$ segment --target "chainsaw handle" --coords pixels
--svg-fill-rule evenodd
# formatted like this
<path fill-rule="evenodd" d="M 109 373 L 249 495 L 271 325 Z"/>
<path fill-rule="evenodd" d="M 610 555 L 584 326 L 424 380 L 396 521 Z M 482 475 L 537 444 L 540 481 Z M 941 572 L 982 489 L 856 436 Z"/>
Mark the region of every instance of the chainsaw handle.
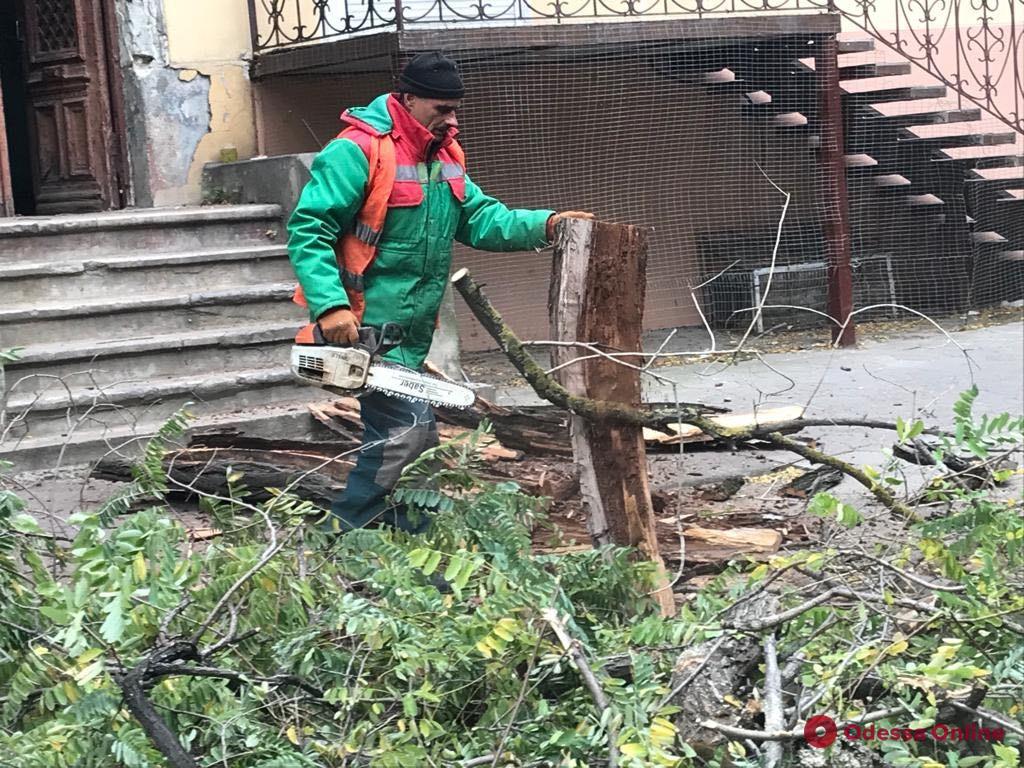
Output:
<path fill-rule="evenodd" d="M 391 322 L 384 323 L 379 329 L 372 326 L 360 326 L 358 331 L 359 335 L 359 341 L 356 345 L 342 344 L 333 344 L 327 340 L 318 321 L 313 328 L 314 343 L 318 345 L 340 346 L 344 347 L 353 346 L 364 349 L 373 356 L 385 353 L 401 344 L 403 337 L 403 331 L 399 324 Z"/>

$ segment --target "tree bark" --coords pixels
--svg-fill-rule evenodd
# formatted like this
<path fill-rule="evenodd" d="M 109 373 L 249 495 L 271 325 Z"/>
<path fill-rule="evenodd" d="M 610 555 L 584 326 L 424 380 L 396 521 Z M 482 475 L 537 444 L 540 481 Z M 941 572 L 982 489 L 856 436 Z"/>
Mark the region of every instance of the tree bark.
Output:
<path fill-rule="evenodd" d="M 560 225 L 556 239 L 549 307 L 551 336 L 556 341 L 590 343 L 623 352 L 641 352 L 642 322 L 645 295 L 647 244 L 645 232 L 637 227 L 569 218 Z M 593 544 L 635 547 L 659 567 L 657 598 L 664 615 L 675 615 L 675 605 L 657 542 L 656 523 L 648 482 L 644 437 L 642 426 L 588 420 L 574 413 L 569 420 L 574 459 L 580 470 L 580 485 Z M 572 395 L 641 408 L 642 393 L 639 371 L 599 357 L 562 367 L 556 372 L 559 383 Z M 581 356 L 577 346 L 554 346 L 551 361 L 559 367 Z"/>
<path fill-rule="evenodd" d="M 343 459 L 330 461 L 331 454 L 316 454 L 314 444 L 307 453 L 270 449 L 193 447 L 170 452 L 164 459 L 171 493 L 180 496 L 210 494 L 225 496 L 230 493 L 229 473 L 243 473 L 240 483 L 250 491 L 247 501 L 257 504 L 268 500 L 273 496 L 266 488 L 289 488 L 297 495 L 327 509 L 342 488 L 353 461 Z M 101 460 L 90 473 L 92 478 L 126 482 L 132 480 L 132 461 L 114 456 L 108 456 Z"/>

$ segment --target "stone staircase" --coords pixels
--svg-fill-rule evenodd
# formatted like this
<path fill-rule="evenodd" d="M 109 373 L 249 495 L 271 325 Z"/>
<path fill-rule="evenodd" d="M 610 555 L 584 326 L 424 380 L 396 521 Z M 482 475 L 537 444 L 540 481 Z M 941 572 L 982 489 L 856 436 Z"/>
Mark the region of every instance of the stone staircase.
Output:
<path fill-rule="evenodd" d="M 14 462 L 16 471 L 91 461 L 109 451 L 131 450 L 188 401 L 198 427 L 220 425 L 276 436 L 284 423 L 301 424 L 304 402 L 322 398 L 323 393 L 293 384 L 288 370 L 288 346 L 306 314 L 289 300 L 295 282 L 284 244 L 281 209 L 270 204 L 124 211 L 0 220 L 0 285 L 4 285 L 0 315 L 0 349 L 21 347 L 16 361 L 5 366 L 5 420 L 0 429 L 0 459 Z"/>

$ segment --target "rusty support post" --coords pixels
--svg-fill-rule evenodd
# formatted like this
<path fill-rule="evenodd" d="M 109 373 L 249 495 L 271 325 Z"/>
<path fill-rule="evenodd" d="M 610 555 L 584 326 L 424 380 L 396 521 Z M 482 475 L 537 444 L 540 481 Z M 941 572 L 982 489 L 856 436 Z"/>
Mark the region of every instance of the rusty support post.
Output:
<path fill-rule="evenodd" d="M 828 314 L 841 325 L 834 325 L 832 331 L 833 342 L 841 346 L 852 346 L 855 342 L 855 330 L 851 315 L 853 308 L 853 285 L 850 255 L 850 234 L 848 200 L 844 154 L 843 116 L 837 57 L 838 48 L 835 34 L 830 34 L 824 39 L 815 56 L 815 62 L 820 92 L 820 149 L 825 213 L 824 228 L 828 266 Z"/>
<path fill-rule="evenodd" d="M 254 58 L 259 52 L 259 36 L 256 3 L 255 0 L 247 0 L 247 5 L 251 46 L 251 52 Z"/>

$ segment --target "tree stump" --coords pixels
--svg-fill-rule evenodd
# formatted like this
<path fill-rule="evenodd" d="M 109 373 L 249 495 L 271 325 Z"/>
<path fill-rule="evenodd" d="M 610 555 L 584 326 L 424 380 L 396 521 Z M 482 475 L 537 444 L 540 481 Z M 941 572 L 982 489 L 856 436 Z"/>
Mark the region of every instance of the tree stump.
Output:
<path fill-rule="evenodd" d="M 563 342 L 583 342 L 598 345 L 601 350 L 620 352 L 641 352 L 642 320 L 645 296 L 647 241 L 644 230 L 631 226 L 569 218 L 559 225 L 556 239 L 549 307 L 552 340 Z M 570 432 L 574 458 L 579 467 L 581 492 L 587 513 L 589 531 L 595 546 L 610 544 L 635 547 L 659 566 L 657 600 L 664 615 L 675 615 L 675 605 L 656 539 L 655 520 L 648 480 L 644 433 L 640 426 L 610 424 L 571 415 Z M 555 368 L 558 382 L 573 395 L 637 406 L 641 404 L 640 372 L 600 356 L 569 365 L 575 358 L 592 356 L 593 352 L 574 346 L 556 346 L 551 357 Z M 624 358 L 636 365 L 642 358 Z"/>

